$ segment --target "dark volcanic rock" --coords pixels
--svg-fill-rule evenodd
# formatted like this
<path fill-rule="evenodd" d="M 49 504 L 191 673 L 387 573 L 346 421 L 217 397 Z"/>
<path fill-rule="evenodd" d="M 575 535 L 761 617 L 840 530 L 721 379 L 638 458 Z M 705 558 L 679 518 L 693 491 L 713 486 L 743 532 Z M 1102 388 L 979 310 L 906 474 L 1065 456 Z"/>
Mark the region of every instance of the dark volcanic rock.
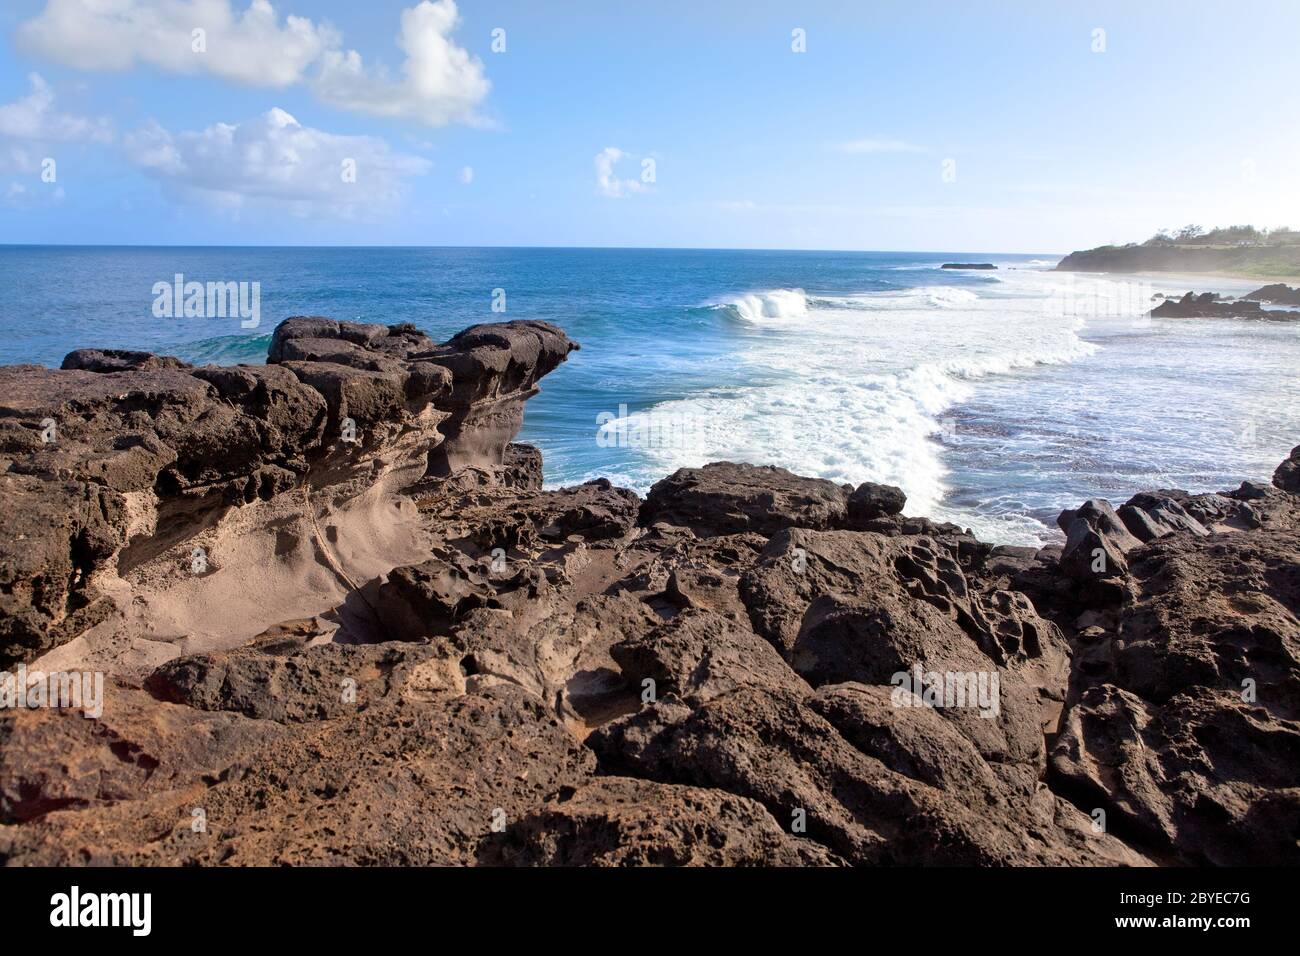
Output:
<path fill-rule="evenodd" d="M 861 483 L 849 496 L 847 504 L 847 527 L 859 529 L 867 529 L 867 523 L 877 519 L 901 514 L 906 502 L 906 496 L 900 488 L 871 482 Z"/>
<path fill-rule="evenodd" d="M 1282 282 L 1265 286 L 1241 297 L 1243 299 L 1278 305 L 1295 306 L 1300 306 L 1300 288 L 1291 288 Z"/>
<path fill-rule="evenodd" d="M 1123 829 L 1185 862 L 1228 864 L 1300 861 L 1295 836 L 1300 810 L 1300 534 L 1295 530 L 1169 536 L 1134 554 L 1131 571 L 1133 597 L 1119 610 L 1118 635 L 1076 675 L 1077 695 L 1052 754 L 1052 770 L 1078 803 L 1106 808 L 1117 833 Z"/>
<path fill-rule="evenodd" d="M 1216 294 L 1187 292 L 1180 300 L 1167 299 L 1151 311 L 1151 316 L 1159 318 L 1245 317 L 1258 318 L 1277 316 L 1263 311 L 1258 302 L 1243 300 L 1220 301 Z"/>
<path fill-rule="evenodd" d="M 144 686 L 159 699 L 207 711 L 231 711 L 255 718 L 283 723 L 297 723 L 342 717 L 355 713 L 358 703 L 373 701 L 404 685 L 413 673 L 422 673 L 425 687 L 438 671 L 437 663 L 421 668 L 436 657 L 428 646 L 390 643 L 367 645 L 326 644 L 309 647 L 300 639 L 270 636 L 228 653 L 177 658 L 163 665 L 149 677 Z M 457 683 L 446 668 L 438 685 L 450 690 Z"/>
<path fill-rule="evenodd" d="M 597 479 L 579 486 L 550 491 L 527 489 L 515 490 L 515 477 L 508 473 L 500 478 L 511 491 L 483 496 L 481 488 L 439 488 L 435 494 L 421 500 L 427 511 L 442 520 L 448 535 L 487 553 L 496 548 L 510 550 L 547 543 L 557 545 L 575 535 L 590 543 L 615 541 L 628 535 L 634 528 L 641 502 L 633 491 L 613 486 L 607 479 Z"/>
<path fill-rule="evenodd" d="M 465 466 L 501 463 L 506 445 L 516 436 L 522 423 L 524 402 L 537 392 L 537 383 L 579 347 L 555 326 L 540 321 L 520 321 L 476 326 L 464 330 L 445 343 L 415 354 L 414 359 L 445 368 L 452 376 L 451 393 L 446 404 L 451 413 L 442 428 L 447 440 L 433 453 L 430 464 L 433 474 L 449 474 Z"/>
<path fill-rule="evenodd" d="M 785 827 L 806 826 L 806 835 L 854 864 L 966 864 L 1142 862 L 1113 838 L 1088 839 L 1082 815 L 1045 794 L 1032 818 L 1033 790 L 1022 794 L 1015 808 L 982 802 L 978 809 L 932 786 L 894 771 L 857 747 L 797 695 L 747 688 L 692 708 L 664 701 L 599 729 L 589 741 L 608 773 L 630 774 L 664 782 L 719 789 L 758 801 Z M 1052 826 L 1055 836 L 1049 845 L 1036 836 L 1040 825 Z M 1042 822 L 1026 826 L 1033 817 Z"/>
<path fill-rule="evenodd" d="M 952 548 L 938 540 L 924 537 L 886 537 L 878 534 L 842 531 L 820 532 L 792 529 L 774 535 L 758 561 L 741 576 L 740 592 L 755 631 L 769 640 L 800 671 L 817 683 L 865 678 L 843 654 L 871 654 L 871 682 L 887 682 L 893 673 L 925 658 L 922 647 L 934 629 L 952 636 L 951 653 L 962 654 L 966 648 L 999 663 L 1039 656 L 1060 642 L 1053 626 L 1039 619 L 1024 597 L 973 588 Z M 907 644 L 906 652 L 866 638 L 873 631 Z M 842 646 L 841 624 L 862 635 L 851 642 L 859 649 Z"/>
<path fill-rule="evenodd" d="M 769 535 L 785 527 L 831 528 L 843 524 L 847 515 L 847 494 L 845 488 L 826 480 L 801 477 L 779 467 L 717 462 L 698 468 L 683 468 L 652 486 L 641 512 L 641 523 L 646 526 L 659 522 L 691 528 L 703 535 L 727 534 L 751 531 Z"/>
<path fill-rule="evenodd" d="M 458 437 L 480 415 L 518 419 L 539 378 L 562 361 L 573 344 L 555 327 L 533 322 L 485 326 L 439 347 L 411 326 L 362 325 L 325 319 L 290 319 L 275 330 L 270 365 L 196 368 L 172 358 L 137 352 L 84 349 L 70 353 L 59 371 L 31 365 L 0 367 L 0 481 L 4 482 L 6 506 L 0 516 L 0 665 L 29 659 L 97 623 L 112 603 L 94 579 L 142 528 L 172 526 L 173 545 L 214 523 L 225 508 L 273 498 L 304 483 L 326 455 L 349 448 L 340 423 L 352 418 L 359 442 L 382 447 L 400 433 L 418 435 L 434 453 L 444 444 L 439 422 L 453 419 Z M 485 462 L 501 467 L 511 433 L 472 452 Z M 512 462 L 521 482 L 533 483 L 540 466 L 523 456 Z M 454 374 L 473 377 L 457 384 Z"/>
<path fill-rule="evenodd" d="M 671 694 L 693 700 L 708 700 L 748 686 L 788 691 L 797 694 L 810 692 L 808 685 L 795 674 L 773 647 L 746 627 L 709 611 L 688 609 L 654 630 L 627 639 L 610 647 L 610 654 L 627 678 L 639 688 L 646 679 L 654 680 L 657 695 Z"/>
<path fill-rule="evenodd" d="M 488 840 L 480 854 L 480 864 L 527 866 L 815 866 L 842 865 L 842 861 L 818 843 L 785 833 L 760 803 L 721 790 L 663 784 L 634 778 L 602 777 L 571 793 L 563 793 L 509 828 L 500 838 Z"/>
<path fill-rule="evenodd" d="M 534 446 L 520 443 L 511 443 L 506 446 L 502 465 L 507 471 L 502 480 L 506 486 L 523 490 L 540 491 L 543 484 L 543 458 L 540 450 Z"/>
<path fill-rule="evenodd" d="M 942 269 L 959 270 L 994 270 L 997 268 L 994 264 L 988 263 L 944 263 L 941 267 Z"/>
<path fill-rule="evenodd" d="M 1107 501 L 1096 498 L 1084 503 L 1080 508 L 1062 512 L 1057 523 L 1066 534 L 1066 542 L 1058 564 L 1062 572 L 1095 594 L 1116 598 L 1114 582 L 1127 572 L 1126 553 L 1141 543 L 1129 530 Z"/>
<path fill-rule="evenodd" d="M 1135 538 L 1144 543 L 1167 534 L 1181 531 L 1201 535 L 1209 534 L 1209 530 L 1190 513 L 1176 494 L 1152 493 L 1143 493 L 1135 496 L 1119 509 L 1118 515 L 1126 528 Z"/>
<path fill-rule="evenodd" d="M 957 526 L 904 515 L 900 489 L 868 483 L 854 489 L 772 468 L 717 462 L 658 482 L 646 502 L 605 480 L 544 490 L 540 451 L 513 442 L 527 397 L 573 346 L 557 328 L 533 322 L 474 328 L 439 346 L 415 329 L 298 318 L 276 329 L 269 366 L 198 367 L 141 352 L 78 350 L 59 371 L 24 365 L 0 370 L 0 653 L 40 668 L 108 671 L 104 710 L 0 708 L 0 859 L 10 864 L 796 865 L 891 864 L 1044 865 L 1300 863 L 1300 447 L 1267 484 L 1203 495 L 1169 489 L 1136 494 L 1116 511 L 1100 500 L 1061 514 L 1065 546 L 993 547 Z M 192 546 L 206 547 L 212 566 L 190 565 Z"/>
<path fill-rule="evenodd" d="M 1273 476 L 1273 484 L 1284 491 L 1300 496 L 1300 446 L 1296 446 L 1286 460 L 1279 465 Z"/>
<path fill-rule="evenodd" d="M 122 350 L 78 349 L 66 355 L 61 365 L 63 370 L 82 370 L 94 372 L 112 372 L 159 369 L 167 368 L 178 369 L 192 368 L 190 364 L 172 356 L 159 356 L 149 352 Z"/>
<path fill-rule="evenodd" d="M 159 703 L 139 692 L 125 691 L 105 707 L 105 721 L 92 721 L 68 712 L 29 713 L 6 734 L 6 759 L 0 766 L 0 821 L 25 825 L 0 827 L 0 855 L 11 864 L 69 865 L 286 864 L 450 865 L 472 863 L 495 823 L 516 820 L 563 787 L 575 788 L 589 777 L 593 757 L 569 736 L 534 696 L 518 688 L 499 687 L 460 696 L 392 697 L 355 708 L 351 716 L 306 724 L 293 731 L 273 722 Z"/>

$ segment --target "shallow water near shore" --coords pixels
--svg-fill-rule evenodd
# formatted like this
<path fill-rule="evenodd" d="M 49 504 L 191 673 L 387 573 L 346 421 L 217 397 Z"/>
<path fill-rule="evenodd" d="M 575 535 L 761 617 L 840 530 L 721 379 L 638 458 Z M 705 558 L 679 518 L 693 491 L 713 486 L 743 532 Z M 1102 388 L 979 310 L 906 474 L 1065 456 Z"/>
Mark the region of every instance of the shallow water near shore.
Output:
<path fill-rule="evenodd" d="M 907 512 L 956 521 L 999 543 L 1034 543 L 1054 539 L 1056 513 L 1093 495 L 1123 500 L 1136 491 L 1163 486 L 1215 491 L 1248 479 L 1264 481 L 1300 437 L 1300 322 L 1235 320 L 1153 320 L 1144 316 L 1153 293 L 1187 292 L 1186 277 L 1101 277 L 1051 273 L 1054 257 L 921 253 L 838 253 L 692 250 L 7 247 L 0 250 L 0 361 L 57 365 L 68 350 L 87 346 L 148 349 L 199 362 L 260 362 L 276 323 L 295 313 L 381 323 L 411 322 L 439 339 L 477 322 L 532 318 L 555 322 L 583 345 L 529 403 L 522 439 L 544 449 L 548 485 L 570 484 L 602 475 L 641 491 L 677 467 L 725 459 L 777 465 L 842 482 L 881 481 L 902 486 L 909 496 Z M 155 318 L 153 285 L 182 273 L 187 281 L 259 282 L 261 322 L 244 330 L 237 318 Z M 1259 281 L 1199 279 L 1195 290 L 1241 294 Z M 997 271 L 941 270 L 944 261 L 990 261 Z"/>

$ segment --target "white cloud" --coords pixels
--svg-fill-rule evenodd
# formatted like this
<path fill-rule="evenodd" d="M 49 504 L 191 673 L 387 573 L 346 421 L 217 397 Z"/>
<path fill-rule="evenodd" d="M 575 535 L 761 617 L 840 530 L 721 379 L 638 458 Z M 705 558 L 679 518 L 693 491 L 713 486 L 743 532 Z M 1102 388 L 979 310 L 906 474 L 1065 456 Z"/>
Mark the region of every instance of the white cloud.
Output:
<path fill-rule="evenodd" d="M 835 144 L 833 148 L 840 152 L 851 154 L 915 153 L 926 152 L 924 148 L 901 140 L 884 138 L 861 138 Z"/>
<path fill-rule="evenodd" d="M 460 18 L 454 0 L 424 0 L 416 6 L 403 11 L 398 45 L 406 55 L 399 77 L 394 77 L 382 66 L 368 70 L 356 50 L 326 52 L 313 89 L 323 101 L 342 108 L 380 116 L 409 119 L 433 126 L 456 122 L 482 123 L 474 111 L 491 89 L 482 62 L 449 39 Z"/>
<path fill-rule="evenodd" d="M 463 184 L 468 185 L 472 183 L 474 178 L 474 171 L 472 167 L 467 165 L 460 170 L 458 175 L 459 181 Z"/>
<path fill-rule="evenodd" d="M 91 119 L 52 111 L 55 93 L 38 73 L 30 73 L 28 79 L 33 92 L 16 101 L 0 106 L 0 136 L 24 140 L 55 141 L 88 140 L 107 142 L 113 138 L 112 126 L 106 118 Z"/>
<path fill-rule="evenodd" d="M 38 188 L 16 181 L 11 181 L 5 191 L 3 200 L 5 205 L 20 209 L 28 209 L 62 203 L 66 198 L 66 193 L 61 186 Z"/>
<path fill-rule="evenodd" d="M 618 179 L 614 168 L 617 163 L 631 155 L 618 148 L 610 146 L 604 149 L 594 157 L 598 193 L 609 198 L 622 198 L 631 194 L 645 191 L 645 185 L 634 179 Z"/>
<path fill-rule="evenodd" d="M 173 133 L 154 123 L 125 137 L 127 156 L 135 166 L 189 198 L 199 198 L 219 207 L 238 210 L 251 205 L 268 206 L 300 216 L 362 216 L 391 207 L 403 196 L 406 178 L 427 172 L 432 164 L 420 157 L 393 152 L 383 140 L 374 137 L 337 135 L 300 125 L 290 114 L 277 108 L 242 124 L 219 123 L 202 130 Z"/>
<path fill-rule="evenodd" d="M 43 11 L 18 26 L 18 40 L 27 51 L 85 71 L 125 71 L 142 62 L 169 73 L 209 74 L 251 86 L 280 88 L 306 83 L 322 101 L 343 109 L 437 126 L 458 122 L 487 125 L 475 112 L 491 88 L 483 63 L 450 38 L 460 19 L 454 0 L 425 0 L 401 12 L 398 46 L 406 55 L 397 76 L 381 65 L 367 67 L 358 51 L 343 49 L 341 33 L 328 24 L 289 14 L 282 19 L 269 0 L 252 0 L 240 11 L 228 0 L 48 0 Z"/>
<path fill-rule="evenodd" d="M 90 71 L 124 71 L 139 61 L 173 73 L 209 73 L 252 86 L 283 88 L 304 79 L 305 72 L 327 49 L 340 44 L 339 33 L 327 25 L 316 26 L 310 19 L 289 15 L 282 24 L 269 0 L 254 0 L 238 15 L 228 0 L 50 0 L 39 15 L 18 25 L 17 38 L 27 50 L 68 66 Z M 205 30 L 201 51 L 195 51 L 195 29 Z"/>

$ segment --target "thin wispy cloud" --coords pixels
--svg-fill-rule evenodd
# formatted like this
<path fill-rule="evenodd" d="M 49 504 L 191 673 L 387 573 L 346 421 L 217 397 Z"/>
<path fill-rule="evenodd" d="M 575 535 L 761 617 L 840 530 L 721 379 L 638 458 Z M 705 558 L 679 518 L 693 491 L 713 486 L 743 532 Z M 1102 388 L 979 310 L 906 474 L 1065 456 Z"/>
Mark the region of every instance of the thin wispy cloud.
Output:
<path fill-rule="evenodd" d="M 0 173 L 19 173 L 25 181 L 9 181 L 3 191 L 3 202 L 7 207 L 26 208 L 62 202 L 67 195 L 62 186 L 49 181 L 36 182 L 37 174 L 54 173 L 52 153 L 71 143 L 107 144 L 115 139 L 113 122 L 107 117 L 88 117 L 61 111 L 55 108 L 56 95 L 52 87 L 37 72 L 28 75 L 30 93 L 0 106 Z"/>
<path fill-rule="evenodd" d="M 107 117 L 91 118 L 58 112 L 54 108 L 55 92 L 38 73 L 30 73 L 28 79 L 31 89 L 29 94 L 14 101 L 0 106 L 0 137 L 36 141 L 62 141 L 85 140 L 108 143 L 113 137 L 112 122 Z"/>
<path fill-rule="evenodd" d="M 833 149 L 838 152 L 853 155 L 885 154 L 894 153 L 921 153 L 929 151 L 925 148 L 899 139 L 868 137 L 839 142 L 833 145 Z"/>

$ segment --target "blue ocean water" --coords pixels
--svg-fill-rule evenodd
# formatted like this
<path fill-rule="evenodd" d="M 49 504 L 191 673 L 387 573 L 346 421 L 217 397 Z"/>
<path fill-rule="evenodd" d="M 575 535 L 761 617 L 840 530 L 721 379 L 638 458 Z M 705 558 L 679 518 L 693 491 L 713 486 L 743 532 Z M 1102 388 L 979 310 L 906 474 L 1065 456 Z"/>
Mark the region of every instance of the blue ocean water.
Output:
<path fill-rule="evenodd" d="M 888 481 L 909 493 L 908 512 L 958 521 L 994 541 L 1028 543 L 1052 539 L 1058 511 L 1096 494 L 1118 499 L 1150 487 L 1223 488 L 1245 479 L 1264 480 L 1300 437 L 1300 323 L 1221 320 L 1154 321 L 1144 316 L 1154 292 L 1244 291 L 1260 283 L 1177 278 L 1081 277 L 1049 272 L 1053 257 L 963 254 L 594 249 L 2 247 L 0 253 L 0 361 L 57 365 L 70 349 L 87 346 L 148 349 L 197 362 L 262 362 L 274 324 L 294 314 L 376 322 L 411 322 L 440 340 L 473 323 L 528 318 L 553 321 L 583 345 L 528 404 L 523 438 L 544 449 L 548 484 L 567 484 L 602 475 L 641 491 L 675 468 L 723 458 L 775 464 L 845 482 Z M 153 288 L 180 273 L 188 281 L 259 282 L 261 325 L 242 329 L 239 318 L 157 318 Z M 942 271 L 943 261 L 994 261 L 996 272 Z"/>

